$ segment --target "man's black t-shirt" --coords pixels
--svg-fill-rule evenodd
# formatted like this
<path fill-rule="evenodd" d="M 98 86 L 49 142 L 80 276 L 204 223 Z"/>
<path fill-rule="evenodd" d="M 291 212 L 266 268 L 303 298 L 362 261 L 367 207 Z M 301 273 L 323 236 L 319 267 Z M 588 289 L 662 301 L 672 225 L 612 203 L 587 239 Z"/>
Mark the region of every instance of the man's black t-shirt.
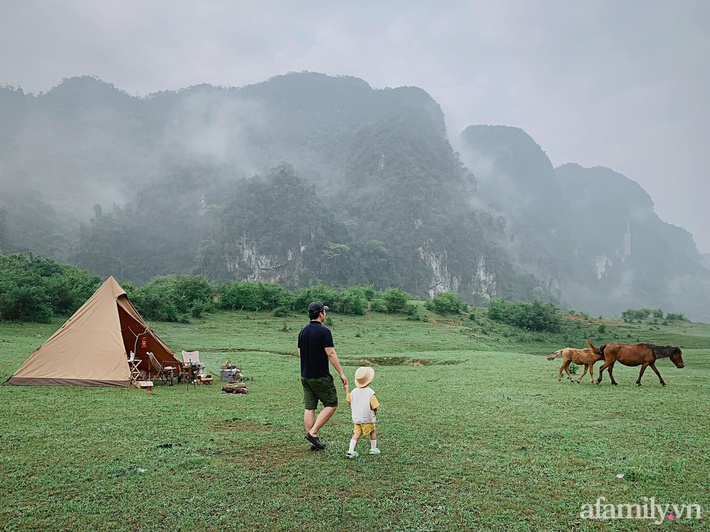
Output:
<path fill-rule="evenodd" d="M 325 351 L 325 347 L 334 347 L 332 335 L 329 329 L 317 321 L 312 321 L 300 331 L 298 338 L 298 347 L 300 351 L 301 376 L 307 378 L 316 378 L 323 377 L 330 375 L 329 368 L 329 360 Z"/>

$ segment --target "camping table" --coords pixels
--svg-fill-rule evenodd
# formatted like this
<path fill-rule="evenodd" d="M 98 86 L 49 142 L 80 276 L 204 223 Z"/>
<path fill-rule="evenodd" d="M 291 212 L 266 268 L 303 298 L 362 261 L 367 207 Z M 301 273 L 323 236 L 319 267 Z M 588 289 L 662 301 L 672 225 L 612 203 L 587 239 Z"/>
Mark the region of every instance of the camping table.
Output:
<path fill-rule="evenodd" d="M 184 382 L 190 384 L 196 381 L 201 369 L 205 366 L 201 363 L 184 363 L 183 368 Z"/>

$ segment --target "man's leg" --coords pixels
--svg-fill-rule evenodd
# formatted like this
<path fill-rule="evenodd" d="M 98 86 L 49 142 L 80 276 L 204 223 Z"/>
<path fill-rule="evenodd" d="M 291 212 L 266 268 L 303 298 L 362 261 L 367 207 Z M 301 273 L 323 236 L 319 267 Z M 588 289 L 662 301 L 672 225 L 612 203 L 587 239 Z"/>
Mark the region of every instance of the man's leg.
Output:
<path fill-rule="evenodd" d="M 324 407 L 318 415 L 313 424 L 312 422 L 310 429 L 308 427 L 308 420 L 307 422 L 304 415 L 304 421 L 306 424 L 307 431 L 313 436 L 317 436 L 318 432 L 323 425 L 329 420 L 336 411 L 337 407 Z M 311 411 L 313 416 L 314 412 L 315 411 Z M 307 414 L 310 411 L 306 411 Z"/>
<path fill-rule="evenodd" d="M 306 409 L 304 412 L 304 424 L 307 432 L 309 432 L 315 423 L 316 419 L 315 410 L 310 410 Z"/>

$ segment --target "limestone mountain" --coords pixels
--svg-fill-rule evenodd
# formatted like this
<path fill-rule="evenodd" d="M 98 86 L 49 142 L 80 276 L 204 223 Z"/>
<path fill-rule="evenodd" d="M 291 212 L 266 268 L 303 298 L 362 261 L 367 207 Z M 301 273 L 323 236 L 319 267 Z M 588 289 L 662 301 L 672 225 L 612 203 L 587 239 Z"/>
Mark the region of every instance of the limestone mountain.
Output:
<path fill-rule="evenodd" d="M 706 320 L 710 317 L 703 302 L 710 293 L 710 273 L 690 234 L 685 230 L 662 221 L 655 212 L 652 199 L 637 183 L 605 167 L 584 168 L 576 164 L 565 164 L 556 169 L 560 184 L 572 209 L 585 215 L 579 217 L 579 239 L 585 250 L 580 250 L 580 259 L 594 266 L 593 276 L 578 290 L 574 291 L 579 307 L 617 310 L 624 306 L 628 308 L 657 308 L 701 317 Z"/>
<path fill-rule="evenodd" d="M 443 290 L 457 290 L 468 302 L 483 303 L 494 297 L 529 300 L 538 299 L 593 312 L 616 312 L 643 304 L 710 320 L 700 300 L 708 269 L 687 232 L 664 223 L 654 214 L 651 199 L 635 183 L 610 171 L 565 165 L 555 170 L 540 146 L 521 129 L 503 126 L 470 126 L 455 140 L 461 155 L 452 148 L 440 105 L 420 88 L 373 89 L 364 80 L 305 72 L 278 76 L 254 85 L 237 88 L 202 85 L 136 97 L 93 77 L 69 78 L 47 92 L 34 95 L 12 87 L 0 88 L 0 253 L 34 252 L 102 274 L 143 282 L 167 273 L 202 274 L 213 280 L 254 279 L 278 281 L 290 287 L 319 283 L 339 285 L 371 284 L 378 288 L 397 286 L 425 298 Z"/>
<path fill-rule="evenodd" d="M 480 196 L 491 215 L 501 217 L 504 221 L 505 246 L 513 256 L 515 263 L 544 282 L 551 292 L 560 295 L 559 282 L 575 274 L 576 237 L 578 229 L 573 213 L 558 182 L 553 166 L 540 146 L 526 133 L 518 128 L 503 126 L 490 126 L 481 125 L 467 127 L 460 135 L 462 159 L 478 178 Z"/>
<path fill-rule="evenodd" d="M 661 221 L 655 212 L 652 199 L 637 183 L 609 169 L 600 167 L 587 169 L 571 162 L 554 169 L 541 147 L 520 129 L 503 126 L 470 126 L 461 135 L 462 159 L 477 176 L 481 194 L 491 212 L 506 220 L 504 229 L 515 263 L 532 273 L 565 304 L 597 314 L 619 314 L 627 308 L 657 308 L 691 315 L 706 320 L 710 317 L 703 301 L 710 292 L 710 274 L 689 232 Z"/>

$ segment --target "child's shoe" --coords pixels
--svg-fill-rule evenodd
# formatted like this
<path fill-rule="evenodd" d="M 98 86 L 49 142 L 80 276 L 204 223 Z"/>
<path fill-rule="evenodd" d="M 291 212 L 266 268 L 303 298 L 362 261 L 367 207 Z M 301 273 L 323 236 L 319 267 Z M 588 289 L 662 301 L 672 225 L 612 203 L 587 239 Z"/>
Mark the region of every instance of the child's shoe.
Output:
<path fill-rule="evenodd" d="M 346 453 L 346 458 L 351 459 L 353 459 L 359 456 L 359 452 L 355 451 L 350 452 L 350 451 Z"/>
<path fill-rule="evenodd" d="M 372 448 L 371 450 L 370 448 L 369 454 L 373 455 L 380 454 L 380 452 L 379 448 Z"/>

